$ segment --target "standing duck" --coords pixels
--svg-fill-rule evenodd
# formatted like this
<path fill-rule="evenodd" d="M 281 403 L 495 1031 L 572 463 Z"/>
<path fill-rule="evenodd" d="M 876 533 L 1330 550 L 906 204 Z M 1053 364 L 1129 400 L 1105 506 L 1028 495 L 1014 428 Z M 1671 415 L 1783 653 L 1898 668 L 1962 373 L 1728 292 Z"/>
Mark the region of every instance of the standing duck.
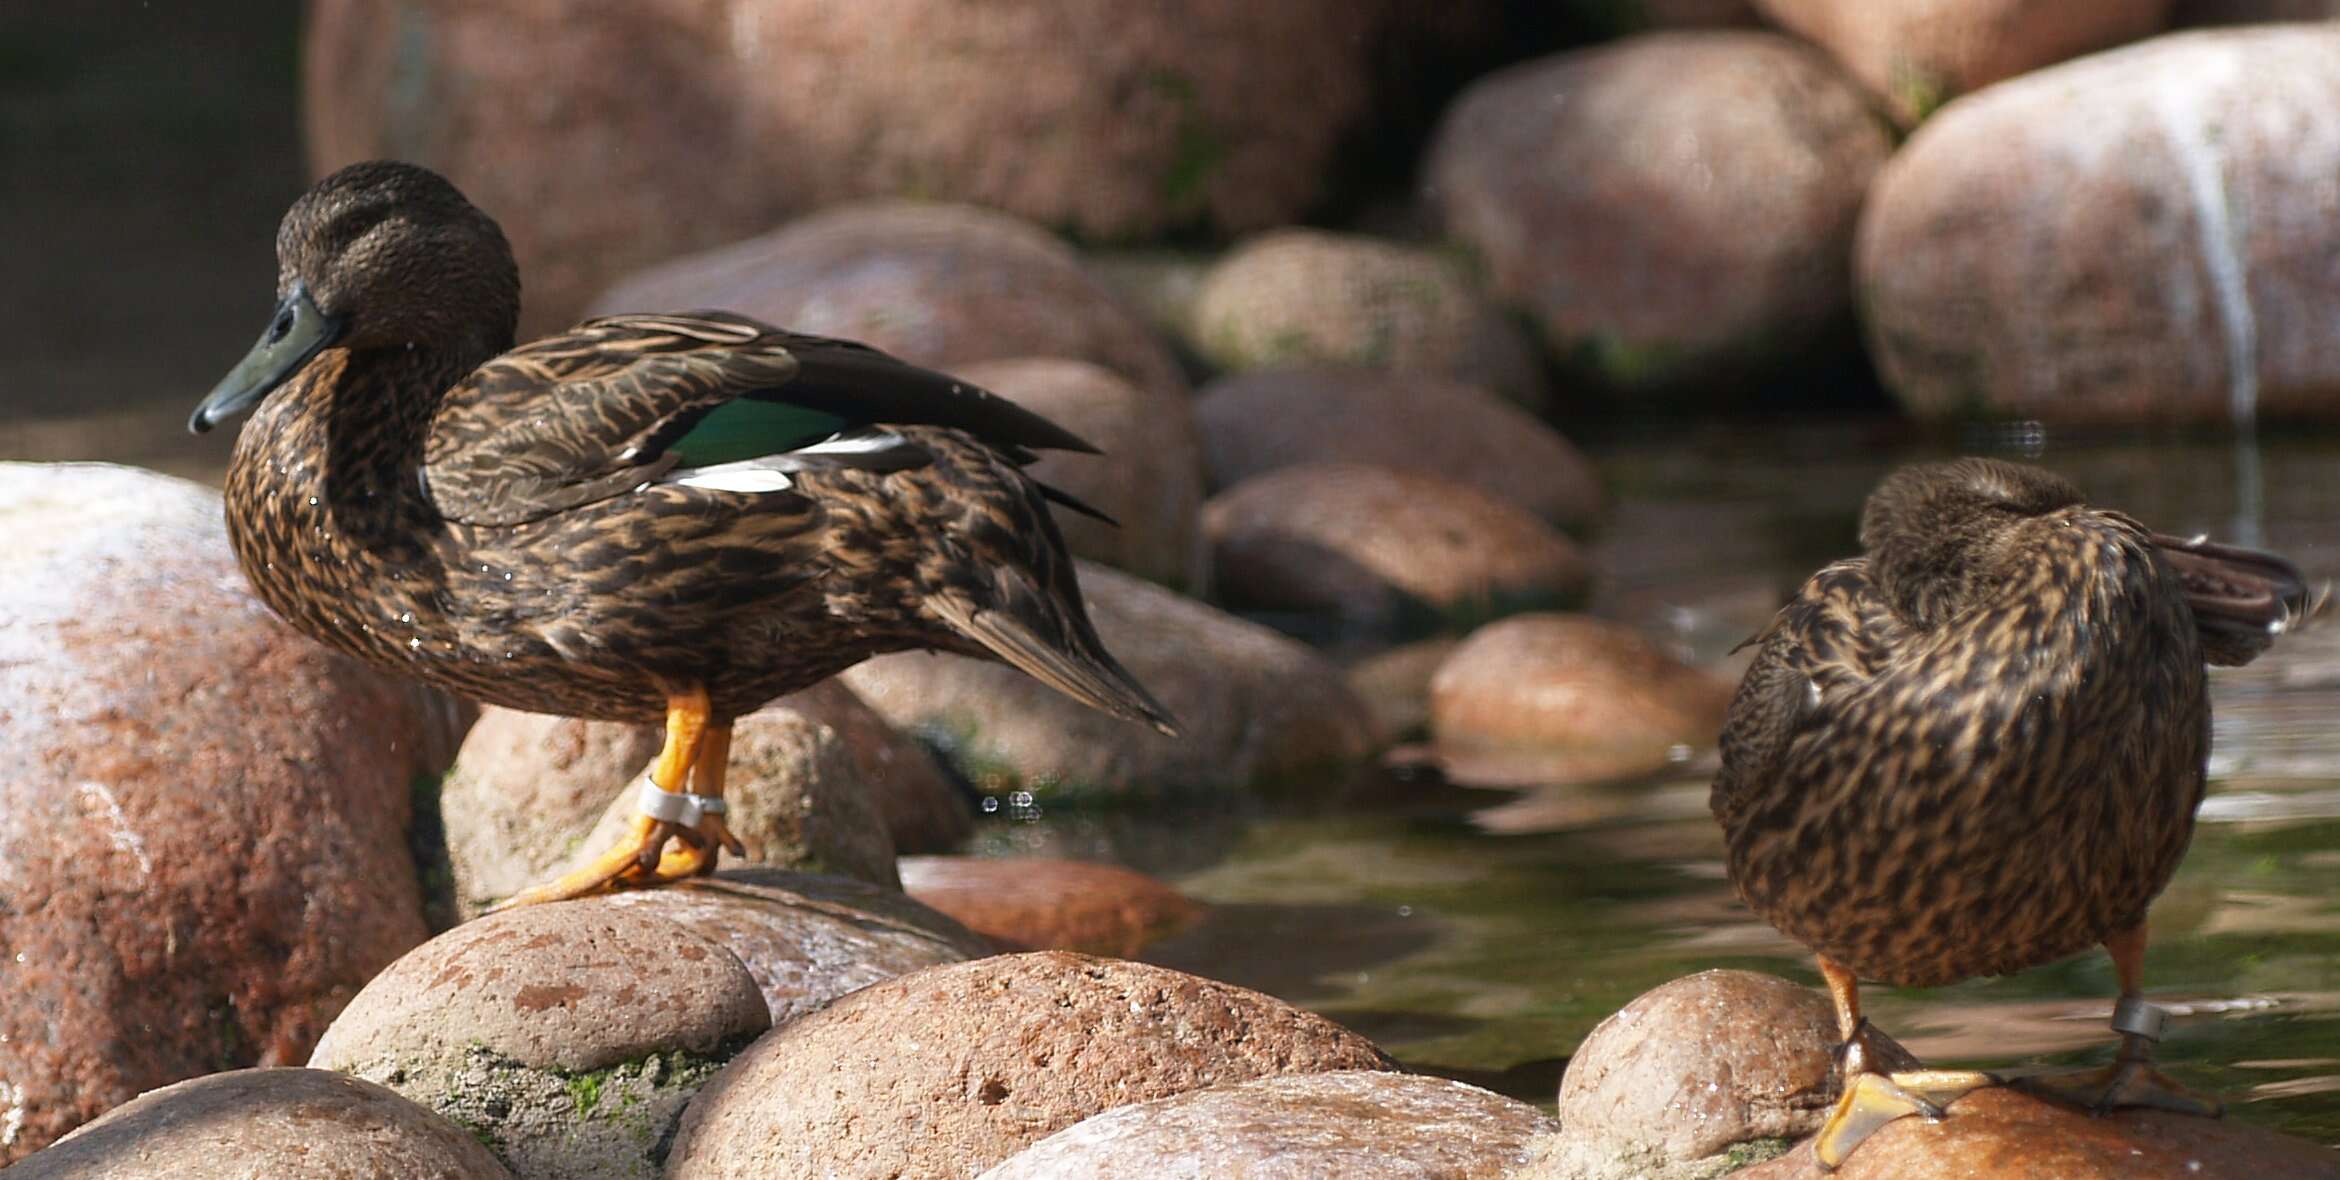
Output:
<path fill-rule="evenodd" d="M 1024 473 L 1036 449 L 1095 449 L 1010 401 L 855 343 L 794 334 L 723 312 L 608 316 L 515 349 L 520 280 L 501 229 L 438 174 L 412 165 L 374 161 L 337 170 L 297 200 L 279 226 L 277 308 L 259 342 L 192 415 L 197 433 L 249 409 L 226 479 L 226 510 L 233 551 L 261 600 L 308 635 L 368 662 L 486 703 L 573 717 L 666 725 L 629 835 L 581 869 L 510 899 L 516 905 L 711 872 L 722 849 L 742 850 L 724 824 L 723 788 L 732 719 L 881 652 L 923 648 L 1001 659 L 1088 705 L 1174 733 L 1172 717 L 1107 653 L 1085 613 L 1074 570 L 1045 501 L 1087 510 Z"/>
<path fill-rule="evenodd" d="M 1987 1073 L 1873 1070 L 1882 1049 L 1859 1010 L 1859 980 L 1923 987 L 2027 969 L 2101 944 L 2112 954 L 2121 990 L 2112 1020 L 2121 1048 L 2110 1067 L 2037 1084 L 2096 1109 L 2139 1104 L 2213 1115 L 2218 1106 L 2186 1092 L 2151 1066 L 2163 1014 L 2141 998 L 2146 909 L 2180 863 L 2203 792 L 2211 726 L 2204 663 L 2246 664 L 2309 607 L 2298 570 L 2276 556 L 2153 534 L 2125 514 L 2089 507 L 2067 481 L 2034 467 L 1979 458 L 1901 469 L 1868 499 L 1860 527 L 1865 554 L 1821 569 L 1755 640 L 1758 652 L 1728 712 L 1710 804 L 1726 835 L 1728 875 L 1753 911 L 1815 952 L 1845 1039 L 1843 1095 L 1814 1142 L 1819 1162 L 1831 1169 L 1878 1126 L 1912 1112 L 1937 1117 L 1954 1097 L 1997 1080 Z"/>

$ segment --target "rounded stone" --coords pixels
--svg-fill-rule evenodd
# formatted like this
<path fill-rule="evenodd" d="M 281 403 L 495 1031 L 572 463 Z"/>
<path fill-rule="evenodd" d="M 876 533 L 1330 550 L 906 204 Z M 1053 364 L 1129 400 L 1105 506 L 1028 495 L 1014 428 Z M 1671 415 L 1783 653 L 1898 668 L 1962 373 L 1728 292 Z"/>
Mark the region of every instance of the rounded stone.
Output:
<path fill-rule="evenodd" d="M 889 885 L 896 883 L 890 828 L 926 827 L 932 839 L 961 839 L 973 824 L 966 806 L 926 753 L 871 713 L 842 686 L 824 685 L 776 701 L 735 722 L 726 789 L 729 825 L 748 847 L 750 861 L 784 868 L 838 872 Z M 457 904 L 468 916 L 615 845 L 638 808 L 635 792 L 663 742 L 659 727 L 554 717 L 489 707 L 472 730 L 439 792 Z"/>
<path fill-rule="evenodd" d="M 1347 770 L 1372 753 L 1374 738 L 1369 717 L 1326 658 L 1291 639 L 1125 574 L 1082 561 L 1077 573 L 1093 620 L 1109 650 L 1178 717 L 1183 733 L 1176 739 L 1087 708 L 1005 665 L 957 656 L 907 653 L 877 657 L 843 673 L 843 680 L 891 723 L 935 742 L 979 790 L 1002 795 L 1021 788 L 1050 799 L 1074 796 L 1141 797 L 1286 785 Z"/>
<path fill-rule="evenodd" d="M 2324 1180 L 2340 1174 L 2340 1155 L 2328 1147 L 2232 1118 L 2214 1119 L 2150 1110 L 2121 1110 L 2103 1118 L 1999 1086 L 1972 1092 L 1951 1104 L 1944 1119 L 1903 1118 L 1893 1121 L 1866 1140 L 1833 1171 L 1820 1169 L 1807 1142 L 1788 1155 L 1733 1174 L 1744 1180 L 1929 1180 L 1983 1176 L 2004 1180 Z"/>
<path fill-rule="evenodd" d="M 364 980 L 428 935 L 407 836 L 414 787 L 442 770 L 471 714 L 441 695 L 382 676 L 292 631 L 251 596 L 226 539 L 219 493 L 186 481 L 112 465 L 0 463 L 0 701 L 0 750 L 19 771 L 0 784 L 0 944 L 7 994 L 0 1021 L 0 1166 L 146 1090 L 221 1068 L 298 1063 Z"/>
<path fill-rule="evenodd" d="M 2098 0 L 2077 4 L 2007 0 L 1753 0 L 1772 22 L 1825 48 L 1906 126 L 1916 124 L 1953 97 L 2076 56 L 2152 35 L 2166 26 L 2172 0 Z"/>
<path fill-rule="evenodd" d="M 2300 112 L 2340 107 L 2340 23 L 2204 31 L 2167 36 L 2009 80 L 1954 104 L 1926 123 L 1880 175 L 1860 232 L 1856 263 L 1867 332 L 1883 378 L 1910 413 L 1932 419 L 1983 413 L 2074 422 L 2215 421 L 2253 417 L 2340 418 L 2340 277 L 2328 260 L 2333 225 L 2340 222 L 2340 122 L 2300 118 Z"/>
<path fill-rule="evenodd" d="M 1573 1142 L 1562 1149 L 1581 1163 L 1583 1174 L 1622 1177 L 1709 1160 L 1742 1143 L 1800 1138 L 1816 1130 L 1836 1097 L 1832 1052 L 1836 1031 L 1832 1006 L 1820 993 L 1775 977 L 1741 970 L 1708 970 L 1666 983 L 1638 997 L 1597 1025 L 1573 1054 L 1559 1091 L 1558 1115 Z"/>
<path fill-rule="evenodd" d="M 1870 179 L 1891 148 L 1864 95 L 1817 51 L 1777 34 L 1755 31 L 1661 32 L 1514 66 L 1479 79 L 1451 106 L 1436 136 L 1425 175 L 1449 235 L 1481 259 L 1496 294 L 1534 319 L 1551 354 L 1579 376 L 1621 395 L 1687 394 L 1749 375 L 1813 342 L 1849 311 L 1848 266 L 1853 227 Z"/>
<path fill-rule="evenodd" d="M 1428 474 L 1357 464 L 1326 463 L 1280 468 L 1247 479 L 1212 498 L 1203 512 L 1221 596 L 1239 606 L 1332 615 L 1350 624 L 1371 629 L 1411 628 L 1480 620 L 1526 607 L 1550 606 L 1581 595 L 1590 580 L 1590 568 L 1571 541 L 1525 509 L 1461 483 Z"/>
<path fill-rule="evenodd" d="M 958 920 L 1002 949 L 1011 951 L 1062 950 L 1128 958 L 1137 956 L 1146 945 L 1182 931 L 1202 917 L 1203 908 L 1149 875 L 1111 864 L 1040 857 L 923 856 L 902 859 L 903 888 L 913 898 Z"/>
<path fill-rule="evenodd" d="M 1486 785 L 1526 786 L 1625 778 L 1659 770 L 1715 743 L 1734 686 L 1711 674 L 1685 665 L 1629 627 L 1582 615 L 1530 614 L 1499 621 L 1470 634 L 1431 681 L 1430 718 L 1436 755 L 1452 779 Z"/>
<path fill-rule="evenodd" d="M 310 1064 L 377 1081 L 473 1130 L 524 1180 L 654 1177 L 660 1151 L 686 1100 L 734 1054 L 770 1025 L 770 1010 L 757 982 L 721 942 L 651 913 L 587 902 L 564 902 L 495 913 L 449 930 L 390 966 L 363 989 L 321 1040 Z"/>
<path fill-rule="evenodd" d="M 718 306 L 800 332 L 860 341 L 910 362 L 947 371 L 972 361 L 1039 356 L 1086 360 L 1166 397 L 1186 395 L 1185 380 L 1168 350 L 1135 312 L 1085 271 L 1071 248 L 1038 227 L 1004 214 L 970 207 L 910 201 L 880 201 L 845 205 L 791 222 L 772 233 L 671 261 L 624 278 L 594 301 L 596 313 Z"/>
<path fill-rule="evenodd" d="M 1038 1180 L 1075 1175 L 1100 1180 L 1277 1180 L 1295 1176 L 1341 1177 L 1345 1180 L 1500 1180 L 1526 1159 L 1534 1137 L 1556 1131 L 1559 1124 L 1527 1104 L 1454 1081 L 1379 1071 L 1347 1071 L 1264 1078 L 1115 1108 L 1053 1134 L 982 1174 L 982 1180 Z"/>
<path fill-rule="evenodd" d="M 1268 996 L 1158 967 L 1060 952 L 1036 952 L 936 968 L 873 985 L 773 1032 L 737 1060 L 691 1105 L 669 1158 L 666 1180 L 708 1180 L 744 1175 L 774 1177 L 962 1177 L 999 1162 L 1040 1139 L 1110 1107 L 1276 1074 L 1391 1068 L 1390 1061 L 1362 1037 Z"/>
<path fill-rule="evenodd" d="M 1545 422 L 1477 386 L 1435 377 L 1332 368 L 1303 368 L 1226 376 L 1203 388 L 1195 408 L 1211 485 L 1223 488 L 1264 472 L 1294 465 L 1329 462 L 1365 464 L 1439 476 L 1515 503 L 1551 522 L 1573 528 L 1590 525 L 1602 514 L 1604 497 L 1598 474 L 1587 458 Z"/>
<path fill-rule="evenodd" d="M 731 868 L 665 888 L 619 892 L 575 903 L 657 915 L 726 944 L 761 989 L 774 1027 L 816 1010 L 837 997 L 874 983 L 931 966 L 985 957 L 996 950 L 987 940 L 944 912 L 896 891 L 847 878 L 760 868 Z"/>
<path fill-rule="evenodd" d="M 1197 592 L 1208 583 L 1208 552 L 1198 523 L 1203 495 L 1202 462 L 1193 401 L 1180 394 L 1138 386 L 1094 364 L 1060 357 L 971 362 L 958 368 L 959 375 L 1041 415 L 1101 449 L 1098 455 L 1047 451 L 1027 470 L 1035 479 L 1062 490 L 1114 518 L 1111 524 L 1057 506 L 1051 512 L 1072 553 L 1178 589 Z"/>
<path fill-rule="evenodd" d="M 1451 656 L 1460 640 L 1443 637 L 1417 641 L 1380 651 L 1349 666 L 1346 681 L 1368 708 L 1385 743 L 1420 734 L 1428 725 L 1430 684 L 1436 672 Z"/>
<path fill-rule="evenodd" d="M 1442 375 L 1484 387 L 1522 405 L 1539 409 L 1549 398 L 1540 356 L 1515 323 L 1476 288 L 1457 259 L 1433 250 L 1367 237 L 1304 229 L 1283 229 L 1246 242 L 1217 263 L 1203 280 L 1192 311 L 1192 335 L 1197 352 L 1223 370 L 1242 371 L 1326 365 Z"/>
<path fill-rule="evenodd" d="M 22 1180 L 245 1180 L 257 1176 L 301 1177 L 305 1180 L 509 1180 L 512 1174 L 463 1128 L 379 1085 L 322 1069 L 277 1068 L 236 1070 L 199 1077 L 147 1092 L 10 1168 Z"/>

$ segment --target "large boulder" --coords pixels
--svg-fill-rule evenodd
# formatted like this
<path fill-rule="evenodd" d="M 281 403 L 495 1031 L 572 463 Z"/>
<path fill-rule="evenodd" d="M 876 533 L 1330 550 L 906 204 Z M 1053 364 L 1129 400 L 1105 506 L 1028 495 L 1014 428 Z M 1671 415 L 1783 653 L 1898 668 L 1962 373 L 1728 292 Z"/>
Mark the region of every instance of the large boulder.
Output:
<path fill-rule="evenodd" d="M 1544 421 L 1477 386 L 1436 377 L 1345 368 L 1297 368 L 1228 376 L 1205 386 L 1196 404 L 1206 467 L 1213 486 L 1221 489 L 1271 469 L 1316 462 L 1360 463 L 1439 476 L 1513 502 L 1553 523 L 1572 528 L 1586 528 L 1602 514 L 1604 497 L 1598 474 L 1585 456 Z"/>
<path fill-rule="evenodd" d="M 1071 552 L 1177 589 L 1200 593 L 1208 583 L 1208 552 L 1199 523 L 1203 489 L 1202 463 L 1193 401 L 1182 394 L 1141 386 L 1091 363 L 1061 358 L 1022 358 L 968 363 L 957 374 L 1051 420 L 1099 448 L 1102 455 L 1048 452 L 1027 469 L 1034 478 L 1064 491 L 1113 518 L 1111 523 L 1061 508 L 1051 510 Z"/>
<path fill-rule="evenodd" d="M 1087 360 L 1166 396 L 1184 393 L 1186 386 L 1175 360 L 1144 322 L 1083 269 L 1071 248 L 1038 227 L 1007 215 L 972 207 L 903 200 L 856 203 L 802 218 L 766 235 L 685 257 L 630 275 L 594 300 L 596 313 L 722 307 L 801 332 L 857 340 L 917 364 L 946 369 L 977 360 L 1041 356 Z"/>
<path fill-rule="evenodd" d="M 982 1180 L 1042 1180 L 1078 1176 L 1102 1180 L 1189 1177 L 1223 1180 L 1275 1180 L 1296 1176 L 1339 1177 L 1345 1180 L 1501 1180 L 1526 1159 L 1535 1136 L 1556 1130 L 1554 1120 L 1524 1103 L 1458 1082 L 1382 1071 L 1345 1071 L 1268 1077 L 1114 1108 L 1048 1137 L 982 1174 Z"/>
<path fill-rule="evenodd" d="M 319 1043 L 310 1065 L 344 1072 L 384 1085 L 464 1126 L 493 1148 L 521 1180 L 646 1180 L 655 1176 L 672 1126 L 689 1097 L 771 1022 L 765 998 L 744 966 L 719 941 L 649 912 L 585 900 L 525 907 L 465 923 L 416 949 L 368 983 Z"/>
<path fill-rule="evenodd" d="M 194 1075 L 242 1066 L 296 1064 L 365 980 L 427 935 L 407 834 L 413 789 L 442 769 L 469 715 L 440 696 L 380 675 L 293 632 L 252 597 L 229 549 L 217 492 L 131 467 L 0 463 L 0 700 L 0 752 L 21 771 L 0 785 L 0 941 L 9 965 L 0 1028 L 0 1165 L 143 1092 Z"/>
<path fill-rule="evenodd" d="M 1374 630 L 1431 628 L 1446 623 L 1466 625 L 1524 608 L 1554 606 L 1581 597 L 1590 580 L 1590 566 L 1570 540 L 1524 509 L 1473 487 L 1434 474 L 1349 463 L 1324 463 L 1281 468 L 1252 477 L 1217 495 L 1206 505 L 1204 519 L 1221 596 L 1237 606 L 1333 616 L 1348 624 Z"/>
<path fill-rule="evenodd" d="M 2082 4 L 2051 0 L 1753 0 L 1770 20 L 1825 47 L 1905 125 L 1915 124 L 1951 98 L 2053 63 L 2156 33 L 2167 25 L 2173 0 L 2091 0 Z"/>
<path fill-rule="evenodd" d="M 1405 33 L 1403 5 L 1316 0 L 1268 5 L 1222 0 L 1168 6 L 1102 7 L 1079 0 L 921 0 L 872 6 L 805 0 L 732 0 L 577 8 L 510 1 L 456 5 L 420 0 L 317 0 L 309 5 L 304 60 L 309 153 L 316 168 L 393 155 L 442 169 L 506 224 L 535 294 L 535 326 L 566 322 L 594 289 L 622 270 L 759 231 L 788 216 L 859 197 L 912 195 L 989 205 L 1093 238 L 1135 238 L 1195 225 L 1240 232 L 1287 222 L 1319 200 L 1337 148 L 1372 117 L 1371 77 L 1389 42 Z"/>
<path fill-rule="evenodd" d="M 702 1092 L 685 1116 L 667 1166 L 666 1180 L 715 1180 L 732 1177 L 964 1177 L 1107 1108 L 1277 1074 L 1391 1068 L 1389 1060 L 1357 1034 L 1266 995 L 1158 967 L 1044 951 L 932 969 L 865 988 L 764 1037 Z"/>
<path fill-rule="evenodd" d="M 1911 413 L 1934 418 L 1980 413 L 2088 422 L 2247 420 L 2256 416 L 2340 418 L 2340 269 L 2329 264 L 2340 223 L 2340 120 L 2324 113 L 2340 109 L 2340 24 L 2303 24 L 2177 34 L 2044 70 L 1957 101 L 1923 126 L 1880 176 L 1858 240 L 1857 268 L 1867 330 L 1883 377 Z"/>
<path fill-rule="evenodd" d="M 874 708 L 899 727 L 930 737 L 977 786 L 1000 795 L 1021 788 L 1045 797 L 1140 796 L 1271 787 L 1352 767 L 1372 752 L 1374 739 L 1370 717 L 1327 660 L 1300 643 L 1126 574 L 1083 562 L 1078 575 L 1092 617 L 1108 649 L 1178 717 L 1183 733 L 1173 738 L 1088 708 L 1003 664 L 950 655 L 906 653 L 878 657 L 845 672 L 842 678 Z"/>
<path fill-rule="evenodd" d="M 1438 131 L 1427 173 L 1428 196 L 1441 211 L 1448 234 L 1479 257 L 1496 292 L 1532 316 L 1554 356 L 1583 376 L 1625 395 L 1678 390 L 1747 372 L 1808 345 L 1849 310 L 1847 260 L 1860 201 L 1891 143 L 1860 91 L 1817 51 L 1776 34 L 1754 31 L 1662 32 L 1514 66 L 1479 80 L 1453 105 Z"/>
<path fill-rule="evenodd" d="M 1198 352 L 1223 370 L 1236 371 L 1330 365 L 1446 376 L 1483 386 L 1529 408 L 1541 408 L 1548 396 L 1541 358 L 1517 324 L 1479 291 L 1458 259 L 1435 250 L 1372 238 L 1304 229 L 1283 229 L 1253 240 L 1226 255 L 1204 278 L 1191 313 L 1191 333 Z"/>
<path fill-rule="evenodd" d="M 890 829 L 942 826 L 955 839 L 970 829 L 967 809 L 922 748 L 894 731 L 841 685 L 825 684 L 775 701 L 735 722 L 727 789 L 730 826 L 747 846 L 749 863 L 854 876 L 886 885 L 896 884 Z M 439 792 L 456 903 L 468 915 L 575 865 L 617 842 L 638 807 L 633 790 L 663 742 L 659 727 L 560 718 L 489 707 L 469 735 Z"/>
<path fill-rule="evenodd" d="M 511 1173 L 463 1127 L 378 1085 L 321 1069 L 278 1068 L 235 1070 L 187 1080 L 146 1093 L 13 1167 L 11 1180 L 247 1180 L 252 1177 L 299 1177 L 331 1180 L 511 1180 Z"/>

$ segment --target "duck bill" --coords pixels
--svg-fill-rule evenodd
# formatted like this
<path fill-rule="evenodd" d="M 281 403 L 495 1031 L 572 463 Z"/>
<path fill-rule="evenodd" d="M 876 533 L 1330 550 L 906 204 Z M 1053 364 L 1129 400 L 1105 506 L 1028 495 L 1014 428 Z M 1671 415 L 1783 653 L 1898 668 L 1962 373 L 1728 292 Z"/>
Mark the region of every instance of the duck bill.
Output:
<path fill-rule="evenodd" d="M 2313 593 L 2298 567 L 2273 553 L 2213 543 L 2204 538 L 2182 538 L 2152 533 L 2149 539 L 2172 570 L 2204 636 L 2258 649 L 2322 608 L 2322 595 Z"/>
<path fill-rule="evenodd" d="M 206 396 L 189 419 L 189 430 L 200 435 L 226 419 L 250 409 L 318 352 L 332 343 L 340 335 L 341 321 L 320 312 L 303 283 L 296 283 L 272 314 L 269 325 L 251 351 Z"/>

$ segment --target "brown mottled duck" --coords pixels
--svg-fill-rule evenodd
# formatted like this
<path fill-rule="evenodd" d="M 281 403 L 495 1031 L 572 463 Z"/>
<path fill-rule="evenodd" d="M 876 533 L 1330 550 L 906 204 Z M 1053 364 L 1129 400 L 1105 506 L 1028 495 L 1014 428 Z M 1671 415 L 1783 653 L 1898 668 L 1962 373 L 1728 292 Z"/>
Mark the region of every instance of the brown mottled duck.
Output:
<path fill-rule="evenodd" d="M 739 844 L 725 826 L 722 797 L 732 719 L 881 652 L 924 648 L 1001 659 L 1090 706 L 1175 733 L 1169 713 L 1108 654 L 1086 615 L 1074 570 L 1045 501 L 1086 509 L 1023 472 L 1037 449 L 1095 450 L 1075 436 L 1002 398 L 855 343 L 801 335 L 721 312 L 605 316 L 517 348 L 518 267 L 498 226 L 434 172 L 377 161 L 340 169 L 299 198 L 280 223 L 277 309 L 259 342 L 192 415 L 196 432 L 249 408 L 225 485 L 231 544 L 259 597 L 304 632 L 365 661 L 478 700 L 527 711 L 666 726 L 630 835 L 582 869 L 511 899 L 514 905 L 705 873 Z"/>
<path fill-rule="evenodd" d="M 1905 468 L 1886 479 L 1864 506 L 1861 556 L 1822 568 L 1755 640 L 1758 650 L 1727 715 L 1710 805 L 1725 831 L 1729 876 L 1754 912 L 1815 951 L 1844 1035 L 1843 1095 L 1814 1143 L 1821 1164 L 1833 1167 L 1874 1129 L 1911 1112 L 1940 1118 L 1945 1102 L 1997 1078 L 1951 1071 L 1874 1072 L 1879 1047 L 1858 1006 L 1858 980 L 1917 987 L 2016 972 L 2103 944 L 2118 970 L 2117 1059 L 2103 1070 L 2035 1080 L 2033 1086 L 2098 1109 L 2139 1104 L 2214 1115 L 2218 1106 L 2186 1092 L 2151 1066 L 2163 1014 L 2141 998 L 2146 909 L 2181 861 L 2203 793 L 2211 724 L 2204 663 L 2246 664 L 2308 608 L 2298 570 L 2272 555 L 2155 534 L 2121 513 L 2089 507 L 2065 480 L 2034 467 L 1983 458 Z"/>

